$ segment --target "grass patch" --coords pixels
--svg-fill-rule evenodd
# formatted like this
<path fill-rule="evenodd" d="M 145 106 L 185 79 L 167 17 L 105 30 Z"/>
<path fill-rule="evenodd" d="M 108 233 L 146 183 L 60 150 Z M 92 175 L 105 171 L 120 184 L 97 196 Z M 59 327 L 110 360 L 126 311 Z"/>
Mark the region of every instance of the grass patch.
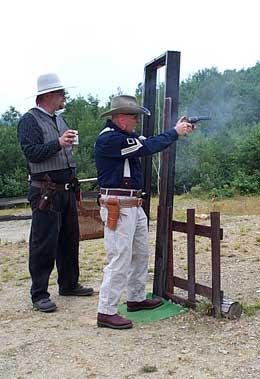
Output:
<path fill-rule="evenodd" d="M 151 197 L 150 206 L 150 220 L 153 221 L 157 220 L 157 209 L 159 201 L 159 200 L 158 196 L 154 196 L 156 197 Z"/>
<path fill-rule="evenodd" d="M 14 273 L 8 270 L 9 269 L 4 269 L 3 271 L 2 280 L 3 282 L 7 282 L 15 277 Z"/>
<path fill-rule="evenodd" d="M 195 208 L 197 213 L 209 214 L 210 212 L 215 211 L 219 212 L 223 215 L 256 215 L 260 213 L 260 196 L 238 196 L 233 198 L 229 198 L 221 200 L 217 200 L 213 201 L 210 199 L 203 199 L 194 197 L 190 194 L 183 195 L 174 195 L 174 219 L 181 221 L 186 221 L 186 209 L 191 208 Z M 157 219 L 157 208 L 159 201 L 158 195 L 151 198 L 151 208 L 150 210 L 151 220 L 154 221 Z"/>
<path fill-rule="evenodd" d="M 255 215 L 259 214 L 260 210 L 260 196 L 238 196 L 236 197 L 218 201 L 212 203 L 212 210 L 221 212 L 221 214 L 232 215 Z"/>
<path fill-rule="evenodd" d="M 10 262 L 11 260 L 9 256 L 4 256 L 3 259 L 3 263 L 6 264 Z"/>
<path fill-rule="evenodd" d="M 4 265 L 2 269 L 2 282 L 7 282 L 15 277 L 15 275 L 13 271 L 11 271 L 9 267 Z"/>
<path fill-rule="evenodd" d="M 196 311 L 201 315 L 207 315 L 207 316 L 212 314 L 212 304 L 210 303 L 202 302 L 197 304 L 196 305 Z"/>
<path fill-rule="evenodd" d="M 12 245 L 12 243 L 7 241 L 3 240 L 0 239 L 0 244 L 1 246 L 5 246 Z"/>
<path fill-rule="evenodd" d="M 254 316 L 259 309 L 260 311 L 260 302 L 256 302 L 255 304 L 249 304 L 251 305 L 243 304 L 242 303 L 242 308 L 244 313 L 248 316 Z"/>
<path fill-rule="evenodd" d="M 240 228 L 240 235 L 243 236 L 247 235 L 250 230 L 250 229 L 249 227 L 245 225 L 241 225 Z"/>
<path fill-rule="evenodd" d="M 152 366 L 146 365 L 143 367 L 142 367 L 140 371 L 143 373 L 150 373 L 157 372 L 158 370 L 156 366 Z"/>
<path fill-rule="evenodd" d="M 0 209 L 0 215 L 2 216 L 7 215 L 11 215 L 16 214 L 14 215 L 25 214 L 31 214 L 31 210 L 30 206 L 25 204 L 26 205 L 21 205 L 16 207 L 8 208 L 6 208 Z"/>
<path fill-rule="evenodd" d="M 56 269 L 54 269 L 51 274 L 50 279 L 52 279 L 53 280 L 58 278 L 58 274 Z"/>
<path fill-rule="evenodd" d="M 17 278 L 19 281 L 26 280 L 30 279 L 30 274 L 29 273 L 25 273 L 21 275 Z"/>

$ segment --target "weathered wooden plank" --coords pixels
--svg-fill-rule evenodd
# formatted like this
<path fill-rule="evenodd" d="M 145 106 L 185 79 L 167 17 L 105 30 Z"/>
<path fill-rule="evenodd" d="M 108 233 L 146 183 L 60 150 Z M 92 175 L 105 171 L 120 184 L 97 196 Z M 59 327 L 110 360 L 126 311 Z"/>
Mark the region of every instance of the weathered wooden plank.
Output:
<path fill-rule="evenodd" d="M 188 209 L 187 212 L 187 250 L 188 272 L 188 297 L 189 301 L 195 303 L 195 209 Z"/>
<path fill-rule="evenodd" d="M 0 208 L 10 207 L 18 205 L 24 205 L 29 203 L 27 197 L 10 197 L 6 198 L 0 198 Z M 98 194 L 98 191 L 89 191 L 85 192 L 82 192 L 82 195 L 83 199 L 90 198 L 96 198 Z"/>
<path fill-rule="evenodd" d="M 25 204 L 28 204 L 28 201 L 26 197 L 13 197 L 9 198 L 9 197 L 7 198 L 0 198 L 0 208 L 10 207 L 13 206 Z"/>
<path fill-rule="evenodd" d="M 8 215 L 0 216 L 0 222 L 12 221 L 21 220 L 27 220 L 32 218 L 32 217 L 31 213 L 30 215 Z"/>
<path fill-rule="evenodd" d="M 200 283 L 195 283 L 195 290 L 196 294 L 207 298 L 210 300 L 212 300 L 212 288 L 205 285 L 199 284 Z M 174 275 L 173 280 L 174 286 L 181 289 L 188 291 L 188 280 L 186 279 L 175 276 Z M 221 297 L 223 297 L 223 291 L 220 291 Z"/>
<path fill-rule="evenodd" d="M 168 259 L 168 251 L 169 247 L 168 232 L 169 228 L 168 228 L 172 215 L 172 208 L 162 206 L 158 206 L 157 212 L 157 220 L 160 220 L 160 222 L 157 222 L 157 234 L 155 252 L 154 282 L 153 285 L 153 293 L 159 296 L 164 296 L 164 292 L 166 287 L 167 263 Z"/>
<path fill-rule="evenodd" d="M 221 287 L 220 263 L 220 237 L 218 231 L 220 228 L 220 212 L 211 212 L 210 216 L 211 218 L 211 248 L 212 256 L 211 254 L 212 274 L 212 293 L 213 315 L 214 317 L 219 318 L 221 317 Z"/>
<path fill-rule="evenodd" d="M 195 234 L 199 236 L 211 238 L 211 226 L 210 226 L 195 224 Z M 172 223 L 172 230 L 175 231 L 185 233 L 187 233 L 187 223 L 185 222 L 177 221 L 173 220 Z M 223 238 L 223 230 L 221 227 L 219 230 L 219 235 L 221 241 Z"/>
<path fill-rule="evenodd" d="M 167 292 L 164 297 L 166 298 L 164 299 L 170 300 L 175 303 L 181 305 L 185 307 L 194 308 L 196 307 L 196 303 L 194 303 L 190 301 L 186 298 L 178 296 L 179 295 L 174 295 L 173 293 L 169 293 Z"/>
<path fill-rule="evenodd" d="M 142 132 L 145 137 L 149 137 L 154 135 L 155 117 L 156 93 L 157 69 L 149 66 L 145 67 L 144 93 L 144 98 L 143 105 L 150 110 L 151 114 L 150 116 L 143 116 L 143 128 Z M 146 200 L 143 207 L 146 214 L 149 222 L 150 212 L 151 185 L 152 177 L 152 156 L 148 156 L 141 159 L 144 178 L 144 187 L 143 189 L 146 194 Z"/>

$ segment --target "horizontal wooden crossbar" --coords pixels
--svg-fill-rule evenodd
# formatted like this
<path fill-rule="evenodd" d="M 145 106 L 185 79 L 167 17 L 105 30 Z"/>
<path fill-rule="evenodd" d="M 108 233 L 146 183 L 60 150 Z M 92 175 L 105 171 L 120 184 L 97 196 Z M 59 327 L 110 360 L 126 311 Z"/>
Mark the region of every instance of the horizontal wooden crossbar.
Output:
<path fill-rule="evenodd" d="M 211 232 L 212 228 L 209 226 L 195 224 L 195 235 L 211 238 Z M 174 221 L 176 220 L 172 221 L 172 230 L 175 231 L 185 233 L 187 233 L 187 224 L 186 222 Z M 223 240 L 223 230 L 224 229 L 220 228 L 220 239 Z"/>
<path fill-rule="evenodd" d="M 206 297 L 211 300 L 212 298 L 212 288 L 209 287 L 198 283 L 195 283 L 195 290 L 196 294 Z M 175 276 L 173 278 L 173 285 L 178 288 L 188 291 L 188 280 Z M 223 291 L 221 291 L 221 297 L 223 297 Z"/>
<path fill-rule="evenodd" d="M 179 304 L 185 307 L 194 308 L 196 308 L 196 303 L 187 299 L 186 298 L 175 295 L 166 291 L 164 294 L 164 298 L 167 300 L 171 300 L 173 302 L 177 304 Z"/>
<path fill-rule="evenodd" d="M 152 70 L 156 70 L 160 68 L 161 67 L 165 66 L 166 62 L 166 53 L 163 53 L 162 55 L 150 62 L 145 65 L 145 69 L 147 72 Z"/>

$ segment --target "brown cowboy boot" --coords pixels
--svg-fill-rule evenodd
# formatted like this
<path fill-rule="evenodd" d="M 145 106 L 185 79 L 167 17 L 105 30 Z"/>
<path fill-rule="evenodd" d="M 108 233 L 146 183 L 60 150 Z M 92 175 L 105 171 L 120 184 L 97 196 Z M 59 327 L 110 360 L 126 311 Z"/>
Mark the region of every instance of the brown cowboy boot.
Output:
<path fill-rule="evenodd" d="M 117 314 L 111 315 L 104 314 L 100 313 L 98 313 L 97 320 L 97 326 L 100 327 L 106 327 L 114 329 L 128 329 L 133 327 L 133 325 L 131 321 L 124 318 Z"/>
<path fill-rule="evenodd" d="M 154 298 L 152 299 L 146 299 L 140 302 L 127 301 L 127 311 L 129 312 L 133 312 L 147 309 L 147 310 L 156 308 L 162 305 L 163 303 L 164 302 L 160 299 L 158 298 Z"/>

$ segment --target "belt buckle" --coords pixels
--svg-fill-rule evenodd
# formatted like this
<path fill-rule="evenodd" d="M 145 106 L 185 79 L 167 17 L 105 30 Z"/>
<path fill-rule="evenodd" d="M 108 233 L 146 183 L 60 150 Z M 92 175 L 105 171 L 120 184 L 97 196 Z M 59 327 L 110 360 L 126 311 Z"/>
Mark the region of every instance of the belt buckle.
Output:
<path fill-rule="evenodd" d="M 136 193 L 136 197 L 141 198 L 142 196 L 142 189 L 138 190 Z"/>
<path fill-rule="evenodd" d="M 64 188 L 66 191 L 70 190 L 70 183 L 65 183 Z"/>

